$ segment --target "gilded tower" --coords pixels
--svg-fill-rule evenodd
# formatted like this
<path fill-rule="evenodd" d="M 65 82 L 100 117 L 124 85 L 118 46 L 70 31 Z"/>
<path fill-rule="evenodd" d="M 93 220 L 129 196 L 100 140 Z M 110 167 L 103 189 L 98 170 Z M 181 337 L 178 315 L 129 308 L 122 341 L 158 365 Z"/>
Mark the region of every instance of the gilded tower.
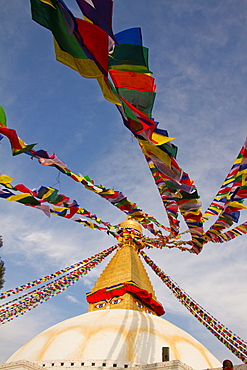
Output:
<path fill-rule="evenodd" d="M 128 238 L 128 233 L 125 237 L 119 238 L 117 251 L 104 270 L 95 284 L 91 292 L 87 294 L 87 299 L 89 303 L 88 312 L 107 309 L 127 309 L 147 312 L 159 316 L 164 313 L 163 307 L 157 302 L 154 290 L 148 275 L 139 256 L 138 249 L 140 248 L 132 239 Z M 143 228 L 135 221 L 127 217 L 125 221 L 120 224 L 121 228 L 126 230 L 130 229 L 134 229 L 141 233 Z"/>

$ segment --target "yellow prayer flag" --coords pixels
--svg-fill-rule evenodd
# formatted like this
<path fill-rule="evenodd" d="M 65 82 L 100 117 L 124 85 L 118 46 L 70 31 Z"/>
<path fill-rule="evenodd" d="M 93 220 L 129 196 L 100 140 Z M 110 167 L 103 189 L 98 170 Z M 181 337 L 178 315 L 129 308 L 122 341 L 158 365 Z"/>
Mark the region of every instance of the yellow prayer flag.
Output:
<path fill-rule="evenodd" d="M 241 163 L 243 158 L 241 157 L 242 158 L 238 158 L 232 163 L 235 164 Z"/>
<path fill-rule="evenodd" d="M 153 168 L 155 168 L 155 166 L 153 162 L 149 162 L 148 165 L 150 169 Z"/>
<path fill-rule="evenodd" d="M 71 172 L 71 173 L 73 176 L 74 179 L 75 177 L 77 181 L 80 182 L 84 179 L 84 177 L 77 175 Z"/>
<path fill-rule="evenodd" d="M 150 157 L 150 153 L 152 156 L 152 154 L 161 160 L 168 166 L 171 168 L 171 159 L 169 155 L 159 148 L 158 147 L 151 144 L 147 141 L 142 140 L 138 139 L 139 143 L 144 154 L 145 154 Z"/>
<path fill-rule="evenodd" d="M 168 137 L 158 133 L 154 132 L 153 131 L 152 137 L 152 141 L 156 142 L 157 144 L 154 145 L 161 145 L 166 143 L 170 141 L 176 139 L 172 137 Z"/>
<path fill-rule="evenodd" d="M 11 177 L 7 175 L 1 174 L 0 177 L 0 183 L 7 184 L 11 183 L 14 179 Z"/>
<path fill-rule="evenodd" d="M 112 189 L 108 189 L 110 190 L 102 191 L 102 195 L 112 195 L 116 192 Z"/>
<path fill-rule="evenodd" d="M 72 56 L 72 55 L 62 50 L 59 46 L 55 38 L 53 38 L 54 42 L 54 47 L 56 58 L 56 60 L 64 64 L 73 69 L 86 78 L 97 78 L 103 75 L 102 74 L 102 73 L 93 60 L 89 59 L 76 58 Z"/>
<path fill-rule="evenodd" d="M 30 197 L 30 194 L 28 193 L 22 193 L 24 194 L 19 194 L 13 195 L 7 198 L 6 199 L 10 201 L 17 201 L 27 197 Z"/>
<path fill-rule="evenodd" d="M 235 201 L 231 202 L 229 202 L 229 206 L 237 208 L 246 209 L 247 209 L 247 207 L 242 204 L 242 203 Z"/>
<path fill-rule="evenodd" d="M 20 144 L 22 148 L 25 148 L 27 144 L 23 141 L 24 140 L 18 137 L 19 144 Z"/>
<path fill-rule="evenodd" d="M 63 211 L 68 209 L 69 208 L 65 207 L 54 206 L 53 209 L 55 212 L 59 212 L 59 213 Z"/>
<path fill-rule="evenodd" d="M 222 186 L 223 184 L 223 186 L 229 184 L 235 180 L 236 176 L 232 177 L 229 179 L 223 182 Z"/>
<path fill-rule="evenodd" d="M 122 105 L 118 98 L 117 97 L 111 90 L 107 85 L 105 80 L 103 76 L 97 78 L 98 83 L 102 91 L 104 98 L 114 104 L 118 105 Z"/>
<path fill-rule="evenodd" d="M 243 176 L 242 181 L 242 186 L 246 186 L 247 184 L 247 174 Z"/>
<path fill-rule="evenodd" d="M 215 195 L 215 200 L 219 200 L 225 198 L 229 199 L 231 195 L 230 194 L 222 193 L 224 194 L 220 194 L 216 196 Z"/>
<path fill-rule="evenodd" d="M 242 175 L 247 174 L 247 169 L 244 169 L 240 171 L 239 170 L 236 176 L 237 177 Z"/>
<path fill-rule="evenodd" d="M 231 232 L 237 236 L 239 236 L 239 232 L 237 230 L 233 229 L 231 229 Z"/>
<path fill-rule="evenodd" d="M 215 212 L 219 213 L 223 210 L 221 208 L 214 206 L 210 206 L 209 208 L 209 212 L 211 210 L 217 211 Z"/>

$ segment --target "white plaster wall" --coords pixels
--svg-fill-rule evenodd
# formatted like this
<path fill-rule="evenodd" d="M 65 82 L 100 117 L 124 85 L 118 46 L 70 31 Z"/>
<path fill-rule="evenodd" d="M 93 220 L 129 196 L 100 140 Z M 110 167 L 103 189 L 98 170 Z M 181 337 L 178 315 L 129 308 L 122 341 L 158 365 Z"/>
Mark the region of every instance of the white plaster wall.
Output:
<path fill-rule="evenodd" d="M 103 310 L 90 312 L 64 321 L 50 328 L 38 335 L 12 355 L 7 362 L 25 359 L 34 362 L 54 359 L 58 360 L 73 359 L 80 359 L 85 362 L 90 359 L 97 361 L 105 361 L 110 360 L 116 362 L 135 364 L 149 364 L 162 361 L 161 355 L 162 351 L 162 347 L 170 347 L 170 360 L 179 360 L 195 369 L 220 367 L 221 363 L 202 345 L 187 333 L 165 320 L 156 316 L 137 311 L 118 309 L 113 310 Z"/>

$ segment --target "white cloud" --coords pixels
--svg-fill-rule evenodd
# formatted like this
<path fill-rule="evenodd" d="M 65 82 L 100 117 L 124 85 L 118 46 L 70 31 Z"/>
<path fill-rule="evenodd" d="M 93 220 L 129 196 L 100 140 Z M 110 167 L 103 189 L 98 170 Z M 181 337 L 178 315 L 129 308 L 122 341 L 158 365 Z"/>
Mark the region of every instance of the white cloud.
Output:
<path fill-rule="evenodd" d="M 71 295 L 67 294 L 65 295 L 67 296 L 65 296 L 67 300 L 71 301 L 70 302 L 78 304 L 79 303 L 80 305 L 81 302 L 75 297 Z"/>

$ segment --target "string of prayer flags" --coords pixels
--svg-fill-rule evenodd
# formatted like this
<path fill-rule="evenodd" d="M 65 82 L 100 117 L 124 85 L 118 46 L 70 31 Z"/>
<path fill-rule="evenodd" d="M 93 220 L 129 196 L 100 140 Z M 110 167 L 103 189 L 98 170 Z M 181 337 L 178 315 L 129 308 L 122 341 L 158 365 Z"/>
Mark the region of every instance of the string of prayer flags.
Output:
<path fill-rule="evenodd" d="M 60 293 L 79 280 L 79 279 L 87 274 L 95 267 L 101 262 L 111 253 L 116 249 L 116 245 L 90 258 L 88 262 L 83 265 L 55 280 L 18 298 L 8 302 L 0 306 L 0 323 L 3 324 L 10 321 L 19 316 L 36 307 L 40 304 L 55 296 Z"/>
<path fill-rule="evenodd" d="M 238 226 L 227 231 L 226 232 L 215 235 L 210 241 L 214 242 L 215 243 L 221 243 L 229 241 L 235 238 L 244 234 L 247 234 L 247 221 L 245 221 L 245 222 Z"/>
<path fill-rule="evenodd" d="M 205 217 L 214 214 L 214 215 L 218 214 L 220 216 L 218 218 L 205 234 L 206 238 L 211 241 L 215 239 L 221 234 L 223 230 L 230 227 L 235 222 L 236 224 L 239 220 L 240 214 L 241 209 L 247 208 L 242 204 L 247 197 L 247 180 L 246 182 L 247 174 L 247 140 L 241 149 L 239 154 L 225 180 L 216 196 L 206 212 Z"/>
<path fill-rule="evenodd" d="M 161 175 L 156 168 L 152 160 L 146 155 L 145 156 L 147 162 L 159 192 L 168 217 L 170 229 L 171 229 L 171 234 L 175 236 L 179 234 L 180 223 L 178 219 L 178 206 L 174 200 L 172 195 L 170 191 L 165 184 L 165 182 Z"/>
<path fill-rule="evenodd" d="M 179 168 L 174 158 L 170 163 L 171 167 L 167 166 L 160 169 L 155 164 L 152 158 L 148 156 L 146 151 L 145 156 L 153 177 L 161 196 L 165 208 L 167 213 L 172 233 L 174 236 L 178 235 L 179 230 L 178 211 L 180 211 L 189 229 L 192 239 L 191 253 L 192 252 L 197 254 L 201 252 L 204 242 L 204 235 L 202 215 L 200 207 L 199 197 L 193 182 L 184 171 L 178 181 L 174 176 Z"/>
<path fill-rule="evenodd" d="M 247 184 L 246 180 L 247 174 L 247 142 L 246 140 L 240 151 L 229 172 L 214 199 L 204 214 L 204 218 L 207 219 L 212 216 L 218 215 L 226 208 L 226 204 L 230 201 L 233 196 L 235 197 L 237 192 L 243 199 L 247 197 Z"/>
<path fill-rule="evenodd" d="M 142 41 L 141 30 L 138 28 L 132 28 L 115 35 L 119 45 L 115 45 L 114 50 L 109 56 L 109 73 L 113 82 L 115 93 L 121 102 L 121 106 L 117 107 L 122 117 L 124 125 L 135 135 L 138 134 L 145 138 L 152 140 L 152 136 L 157 125 L 151 117 L 152 110 L 155 98 L 155 91 L 156 87 L 154 83 L 154 78 L 150 76 L 150 72 L 148 68 L 148 50 L 142 46 Z"/>
<path fill-rule="evenodd" d="M 17 155 L 21 153 L 26 152 L 32 149 L 36 144 L 26 144 L 23 140 L 18 137 L 15 130 L 7 128 L 1 121 L 0 123 L 0 134 L 4 135 L 4 136 L 8 137 L 9 140 L 11 145 L 12 151 L 13 156 Z"/>
<path fill-rule="evenodd" d="M 170 230 L 158 222 L 154 217 L 150 217 L 147 213 L 145 213 L 134 203 L 130 202 L 126 196 L 122 192 L 111 189 L 107 189 L 102 185 L 97 185 L 91 180 L 89 176 L 76 175 L 66 167 L 62 166 L 61 164 L 55 163 L 51 160 L 49 163 L 45 162 L 39 160 L 42 165 L 53 166 L 74 180 L 81 183 L 85 188 L 94 192 L 111 203 L 111 204 L 115 206 L 142 224 L 144 228 L 146 228 L 151 232 L 155 234 L 160 233 L 160 231 L 155 229 L 153 223 L 165 230 Z M 36 155 L 37 152 L 32 152 L 32 156 L 39 158 L 40 154 Z"/>
<path fill-rule="evenodd" d="M 133 29 L 120 36 L 120 43 L 115 48 L 109 59 L 110 66 L 109 71 L 118 96 L 122 103 L 122 107 L 118 107 L 123 119 L 124 123 L 138 139 L 140 146 L 147 161 L 152 167 L 152 174 L 158 172 L 163 181 L 165 188 L 165 192 L 168 197 L 164 195 L 164 189 L 158 188 L 164 201 L 164 205 L 167 212 L 170 223 L 170 227 L 174 235 L 179 233 L 178 211 L 180 211 L 190 231 L 192 238 L 192 251 L 198 254 L 202 249 L 204 242 L 203 236 L 204 232 L 203 228 L 202 215 L 200 209 L 201 205 L 197 191 L 193 182 L 189 177 L 179 166 L 175 158 L 177 152 L 170 143 L 171 139 L 166 131 L 157 129 L 157 123 L 155 123 L 151 116 L 155 95 L 155 88 L 154 79 L 148 72 L 136 71 L 135 67 L 138 63 L 134 62 L 136 55 L 132 55 L 132 46 L 142 47 L 141 30 Z M 130 38 L 137 33 L 141 36 L 136 38 L 138 45 L 127 43 Z M 148 52 L 146 55 L 145 64 L 148 68 Z M 123 61 L 128 60 L 127 68 Z M 162 146 L 167 143 L 171 145 Z M 155 139 L 154 134 L 159 140 Z"/>
<path fill-rule="evenodd" d="M 168 276 L 165 272 L 161 270 L 143 250 L 139 250 L 139 252 L 146 262 L 161 279 L 185 308 L 215 336 L 219 340 L 236 356 L 245 363 L 247 363 L 247 343 L 224 325 L 222 324 L 203 308 L 195 301 Z"/>
<path fill-rule="evenodd" d="M 118 239 L 122 235 L 122 231 L 118 225 L 113 226 L 108 222 L 103 221 L 94 214 L 79 206 L 75 200 L 71 201 L 70 198 L 62 194 L 59 194 L 57 189 L 42 186 L 38 188 L 31 190 L 22 184 L 14 185 L 16 186 L 11 185 L 12 178 L 2 174 L 0 177 L 0 184 L 4 185 L 7 189 L 0 189 L 0 197 L 4 198 L 11 201 L 16 201 L 26 205 L 28 205 L 41 210 L 47 215 L 54 214 L 74 221 L 82 224 L 94 230 L 96 229 L 108 234 L 109 234 Z M 150 247 L 162 248 L 166 246 L 170 248 L 178 248 L 182 250 L 188 250 L 188 248 L 183 247 L 182 244 L 190 244 L 187 242 L 183 242 L 174 240 L 173 236 L 165 236 L 159 231 L 155 232 L 149 219 L 145 219 L 142 215 L 140 218 L 142 222 L 146 222 L 145 227 L 155 234 L 156 238 L 148 238 L 142 234 L 138 234 L 133 230 L 129 233 L 130 238 L 142 247 L 152 248 Z M 102 224 L 107 227 L 102 227 L 94 223 L 75 216 L 76 215 L 83 215 L 95 221 L 99 224 Z M 23 192 L 23 194 L 15 194 L 8 189 Z M 53 208 L 43 203 L 46 202 L 54 205 Z M 160 223 L 159 227 L 163 227 Z"/>
<path fill-rule="evenodd" d="M 77 202 L 62 194 L 58 194 L 58 190 L 51 187 L 46 187 L 42 186 L 36 189 L 31 190 L 22 184 L 14 185 L 16 186 L 11 185 L 12 178 L 3 174 L 0 177 L 0 184 L 7 188 L 0 188 L 0 197 L 10 201 L 14 201 L 42 210 L 48 217 L 51 214 L 57 215 L 80 223 L 94 230 L 98 230 L 110 234 L 115 237 L 119 237 L 116 232 L 117 226 L 112 226 L 109 222 L 105 222 L 94 214 L 79 206 Z M 74 217 L 76 214 L 85 216 L 100 224 L 102 224 L 107 227 L 100 226 L 95 223 L 84 220 L 78 217 Z M 12 191 L 19 191 L 23 194 L 16 194 Z M 52 207 L 43 203 L 46 202 L 53 205 Z"/>
<path fill-rule="evenodd" d="M 247 208 L 241 203 L 243 202 L 229 202 L 227 207 L 225 211 L 219 216 L 217 220 L 210 228 L 207 232 L 206 231 L 205 237 L 212 241 L 221 235 L 223 230 L 232 226 L 235 221 L 236 224 L 239 220 L 240 214 L 240 210 L 244 208 Z"/>
<path fill-rule="evenodd" d="M 20 286 L 14 289 L 11 289 L 4 292 L 0 293 L 0 299 L 4 299 L 10 296 L 31 288 L 36 286 L 42 283 L 53 279 L 67 272 L 76 268 L 81 267 L 89 262 L 93 261 L 99 257 L 103 255 L 107 256 L 117 248 L 117 246 L 113 246 L 103 251 L 76 263 L 72 264 L 72 265 L 59 270 L 51 274 L 41 278 Z"/>

